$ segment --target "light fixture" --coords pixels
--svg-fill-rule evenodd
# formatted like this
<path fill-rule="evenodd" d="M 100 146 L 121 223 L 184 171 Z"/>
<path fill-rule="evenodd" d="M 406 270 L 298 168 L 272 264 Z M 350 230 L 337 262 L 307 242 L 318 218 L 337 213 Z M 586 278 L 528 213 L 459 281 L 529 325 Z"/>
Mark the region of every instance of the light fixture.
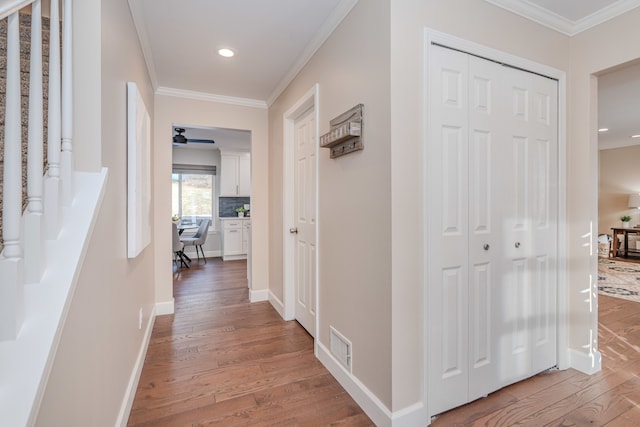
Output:
<path fill-rule="evenodd" d="M 631 138 L 640 138 L 640 134 L 634 134 L 636 135 L 631 135 Z"/>
<path fill-rule="evenodd" d="M 640 193 L 633 193 L 629 195 L 628 202 L 628 207 L 637 209 L 640 208 Z"/>
<path fill-rule="evenodd" d="M 606 132 L 610 129 L 606 128 L 602 128 L 598 129 L 598 132 Z"/>
<path fill-rule="evenodd" d="M 218 54 L 226 58 L 230 58 L 234 56 L 235 54 L 236 53 L 232 50 L 227 48 L 222 48 L 218 50 Z"/>

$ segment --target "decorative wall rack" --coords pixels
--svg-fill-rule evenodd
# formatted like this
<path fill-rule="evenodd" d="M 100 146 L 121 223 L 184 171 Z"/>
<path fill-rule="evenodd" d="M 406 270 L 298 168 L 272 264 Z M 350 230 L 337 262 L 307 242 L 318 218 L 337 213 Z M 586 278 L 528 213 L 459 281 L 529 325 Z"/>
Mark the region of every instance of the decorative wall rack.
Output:
<path fill-rule="evenodd" d="M 364 149 L 363 140 L 363 104 L 359 104 L 330 121 L 330 131 L 320 137 L 320 145 L 321 147 L 330 149 L 330 158 L 335 158 L 357 151 Z"/>

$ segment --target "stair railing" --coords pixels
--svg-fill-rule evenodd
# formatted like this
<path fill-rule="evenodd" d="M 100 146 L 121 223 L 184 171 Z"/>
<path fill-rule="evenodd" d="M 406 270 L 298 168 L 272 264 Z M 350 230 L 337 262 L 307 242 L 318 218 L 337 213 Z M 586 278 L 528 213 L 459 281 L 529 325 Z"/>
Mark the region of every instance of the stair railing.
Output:
<path fill-rule="evenodd" d="M 4 155 L 2 189 L 2 233 L 0 240 L 0 341 L 16 340 L 24 320 L 24 284 L 39 282 L 46 267 L 43 248 L 45 241 L 56 239 L 60 231 L 61 208 L 72 204 L 73 187 L 72 114 L 71 0 L 62 0 L 62 45 L 60 41 L 60 17 L 58 0 L 51 0 L 49 6 L 49 49 L 47 121 L 47 157 L 45 174 L 44 155 L 43 68 L 42 0 L 8 0 L 0 8 L 0 20 L 7 20 L 6 94 L 5 99 L 5 122 L 3 140 Z M 31 28 L 29 56 L 29 85 L 28 116 L 24 116 L 21 107 L 21 69 L 20 36 L 20 15 L 31 15 Z M 28 122 L 27 157 L 23 159 L 22 125 Z M 23 215 L 23 173 L 26 162 L 26 209 Z"/>

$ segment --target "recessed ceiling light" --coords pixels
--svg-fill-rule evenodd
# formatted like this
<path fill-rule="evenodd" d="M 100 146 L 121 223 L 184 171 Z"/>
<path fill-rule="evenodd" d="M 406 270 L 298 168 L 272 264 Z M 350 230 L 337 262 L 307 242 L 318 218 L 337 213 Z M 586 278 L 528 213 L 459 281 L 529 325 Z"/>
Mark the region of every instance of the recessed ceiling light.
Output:
<path fill-rule="evenodd" d="M 597 130 L 600 132 L 605 132 L 609 130 L 608 128 L 601 128 Z"/>
<path fill-rule="evenodd" d="M 640 134 L 635 134 L 637 135 L 632 135 L 631 138 L 640 138 Z"/>
<path fill-rule="evenodd" d="M 235 52 L 230 49 L 226 48 L 223 48 L 218 50 L 219 55 L 224 56 L 222 57 L 228 58 L 233 57 L 235 54 Z"/>

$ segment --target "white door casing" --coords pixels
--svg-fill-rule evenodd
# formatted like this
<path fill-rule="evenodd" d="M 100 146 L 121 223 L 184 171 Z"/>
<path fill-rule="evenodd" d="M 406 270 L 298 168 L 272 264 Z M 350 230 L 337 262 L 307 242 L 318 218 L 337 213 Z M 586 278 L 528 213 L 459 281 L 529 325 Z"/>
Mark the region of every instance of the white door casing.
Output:
<path fill-rule="evenodd" d="M 297 306 L 302 305 L 297 302 L 296 288 L 298 260 L 297 256 L 299 240 L 297 234 L 291 233 L 289 229 L 295 229 L 298 221 L 296 217 L 297 204 L 296 197 L 297 166 L 296 157 L 296 125 L 305 114 L 312 110 L 313 123 L 310 128 L 312 140 L 317 141 L 318 133 L 317 123 L 318 113 L 319 85 L 315 84 L 312 88 L 303 95 L 283 116 L 284 141 L 283 166 L 283 273 L 283 301 L 279 300 L 277 296 L 271 293 L 270 300 L 272 304 L 285 320 L 292 320 L 297 318 Z M 319 274 L 316 267 L 318 250 L 317 237 L 313 237 L 314 245 L 312 259 L 308 261 L 313 265 L 308 271 L 312 279 L 313 289 L 307 291 L 310 302 L 306 303 L 309 313 L 313 313 L 313 327 L 308 328 L 317 332 L 318 317 L 317 313 L 318 301 L 317 295 L 318 291 L 317 286 Z M 309 215 L 313 222 L 314 236 L 318 235 L 317 206 L 317 148 L 313 142 L 313 148 L 316 152 L 313 157 L 313 164 L 308 167 L 312 177 L 307 183 L 313 187 L 313 201 L 307 203 L 307 209 L 314 211 Z M 302 234 L 312 228 L 307 224 Z"/>
<path fill-rule="evenodd" d="M 316 134 L 315 110 L 311 109 L 295 121 L 294 130 L 295 157 L 294 214 L 295 221 L 293 229 L 296 242 L 295 248 L 295 318 L 311 335 L 315 337 L 316 271 Z"/>
<path fill-rule="evenodd" d="M 430 121 L 426 160 L 427 198 L 434 207 L 427 212 L 426 274 L 428 325 L 428 381 L 427 390 L 429 413 L 433 415 L 475 399 L 556 364 L 557 208 L 558 165 L 557 160 L 557 81 L 506 67 L 456 51 L 432 46 L 429 52 L 428 84 Z"/>

